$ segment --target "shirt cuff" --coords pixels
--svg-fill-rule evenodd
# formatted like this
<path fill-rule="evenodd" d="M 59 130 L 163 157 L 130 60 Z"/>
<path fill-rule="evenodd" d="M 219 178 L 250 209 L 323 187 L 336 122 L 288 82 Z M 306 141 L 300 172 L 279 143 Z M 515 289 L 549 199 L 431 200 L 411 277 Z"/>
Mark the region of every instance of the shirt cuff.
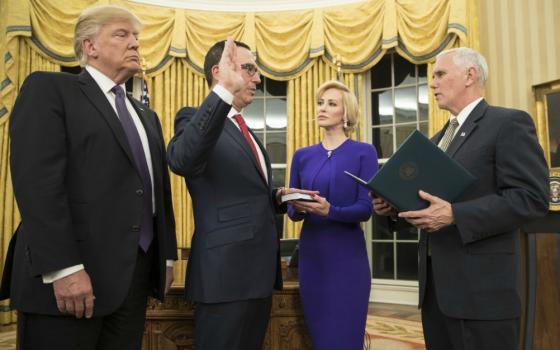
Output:
<path fill-rule="evenodd" d="M 49 284 L 68 276 L 74 273 L 85 269 L 83 264 L 78 264 L 80 265 L 77 265 L 66 268 L 52 272 L 46 273 L 42 275 L 42 279 L 44 284 Z"/>
<path fill-rule="evenodd" d="M 218 84 L 213 87 L 212 91 L 218 95 L 223 101 L 230 105 L 232 105 L 234 97 L 232 93 L 222 86 Z"/>
<path fill-rule="evenodd" d="M 174 262 L 176 261 L 172 260 L 166 260 L 166 266 L 168 267 L 172 267 L 174 266 Z"/>

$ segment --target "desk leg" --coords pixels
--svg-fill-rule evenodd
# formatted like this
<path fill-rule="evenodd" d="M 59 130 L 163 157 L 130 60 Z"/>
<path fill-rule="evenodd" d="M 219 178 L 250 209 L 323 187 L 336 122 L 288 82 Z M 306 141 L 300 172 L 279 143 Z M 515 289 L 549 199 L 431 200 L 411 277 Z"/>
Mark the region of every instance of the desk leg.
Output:
<path fill-rule="evenodd" d="M 535 316 L 537 275 L 536 260 L 536 238 L 535 234 L 529 233 L 527 236 L 527 252 L 526 250 L 527 258 L 526 262 L 527 276 L 527 294 L 526 315 L 524 344 L 523 349 L 526 350 L 533 350 L 533 344 L 534 328 Z"/>

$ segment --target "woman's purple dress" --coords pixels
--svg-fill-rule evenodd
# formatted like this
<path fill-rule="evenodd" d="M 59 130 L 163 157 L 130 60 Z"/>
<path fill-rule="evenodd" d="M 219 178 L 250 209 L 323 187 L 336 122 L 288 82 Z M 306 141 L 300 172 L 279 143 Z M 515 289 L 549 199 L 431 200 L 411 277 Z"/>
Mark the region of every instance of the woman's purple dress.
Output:
<path fill-rule="evenodd" d="M 363 349 L 363 345 L 370 290 L 371 279 L 364 234 L 360 227 L 360 222 L 369 220 L 372 212 L 372 204 L 366 188 L 358 184 L 343 172 L 346 170 L 368 181 L 378 169 L 377 155 L 375 149 L 372 145 L 348 139 L 329 155 L 322 143 L 297 150 L 292 158 L 290 187 L 320 191 L 321 196 L 325 197 L 331 205 L 328 217 L 309 214 L 298 214 L 290 204 L 288 211 L 290 218 L 297 221 L 304 219 L 299 246 L 299 270 L 300 292 L 306 323 L 310 332 L 314 350 L 334 349 L 339 350 L 354 350 Z"/>

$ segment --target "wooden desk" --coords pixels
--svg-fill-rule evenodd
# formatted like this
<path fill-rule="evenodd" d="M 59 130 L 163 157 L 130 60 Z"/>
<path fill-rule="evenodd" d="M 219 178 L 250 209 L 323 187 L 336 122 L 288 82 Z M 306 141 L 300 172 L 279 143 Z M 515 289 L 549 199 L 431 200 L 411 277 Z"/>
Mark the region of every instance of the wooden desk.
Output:
<path fill-rule="evenodd" d="M 159 302 L 153 299 L 149 301 L 142 350 L 190 350 L 194 348 L 194 305 L 184 299 L 184 281 L 186 262 L 181 260 L 175 264 L 175 281 L 164 303 Z M 311 342 L 304 321 L 299 296 L 297 277 L 294 271 L 283 267 L 284 289 L 273 294 L 271 317 L 268 328 L 263 348 L 265 350 L 292 350 L 311 349 Z"/>

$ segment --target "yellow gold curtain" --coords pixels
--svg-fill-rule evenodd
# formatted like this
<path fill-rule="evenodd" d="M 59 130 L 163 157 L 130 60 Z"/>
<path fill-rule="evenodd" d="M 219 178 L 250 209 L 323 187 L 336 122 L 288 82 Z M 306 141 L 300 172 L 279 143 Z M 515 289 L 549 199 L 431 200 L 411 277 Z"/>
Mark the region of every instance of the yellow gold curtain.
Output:
<path fill-rule="evenodd" d="M 14 197 L 10 172 L 9 167 L 9 139 L 8 134 L 9 122 L 7 117 L 0 119 L 0 231 L 0 271 L 3 271 L 5 256 L 12 235 L 20 220 L 20 217 Z M 26 38 L 21 37 L 15 39 L 12 43 L 14 52 L 17 52 L 17 59 L 10 60 L 7 65 L 15 74 L 10 75 L 11 88 L 2 101 L 9 101 L 11 110 L 15 98 L 16 91 L 18 91 L 23 81 L 31 72 L 39 70 L 46 71 L 60 71 L 60 66 L 45 58 L 32 49 L 28 43 Z M 15 321 L 15 313 L 7 310 L 8 302 L 4 300 L 0 305 L 0 324 L 8 324 Z"/>
<path fill-rule="evenodd" d="M 147 76 L 147 85 L 153 102 L 150 107 L 158 114 L 161 122 L 166 146 L 174 133 L 174 116 L 179 109 L 185 106 L 195 107 L 200 105 L 208 92 L 208 88 L 204 78 L 192 71 L 184 59 L 177 58 L 172 60 L 165 70 Z M 194 222 L 192 216 L 192 203 L 185 186 L 184 179 L 171 173 L 172 196 L 177 232 L 177 242 L 179 247 L 189 247 L 192 234 L 194 230 Z"/>

